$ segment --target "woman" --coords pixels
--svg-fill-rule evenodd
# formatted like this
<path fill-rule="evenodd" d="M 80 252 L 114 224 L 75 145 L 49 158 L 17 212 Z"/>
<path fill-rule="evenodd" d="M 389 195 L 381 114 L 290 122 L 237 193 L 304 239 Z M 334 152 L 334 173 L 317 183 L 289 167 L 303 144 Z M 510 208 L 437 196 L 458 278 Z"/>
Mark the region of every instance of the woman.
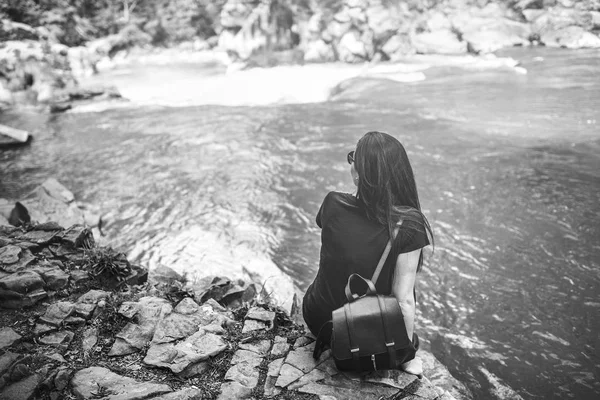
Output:
<path fill-rule="evenodd" d="M 331 319 L 331 312 L 346 303 L 344 289 L 350 275 L 356 273 L 370 280 L 387 243 L 395 229 L 400 228 L 393 242 L 392 249 L 376 284 L 377 292 L 384 295 L 392 294 L 397 298 L 403 313 L 408 337 L 413 338 L 415 311 L 415 287 L 416 273 L 421 269 L 423 257 L 421 249 L 429 244 L 428 234 L 433 238 L 429 223 L 421 212 L 415 180 L 405 149 L 397 139 L 385 133 L 373 131 L 365 134 L 358 142 L 356 149 L 348 154 L 351 175 L 357 188 L 357 196 L 338 192 L 330 192 L 325 198 L 316 217 L 317 225 L 322 229 L 320 263 L 316 278 L 307 290 L 303 300 L 303 313 L 305 321 L 313 334 L 317 336 L 321 326 Z M 423 372 L 420 360 L 416 358 L 401 366 L 405 371 L 419 375 Z"/>

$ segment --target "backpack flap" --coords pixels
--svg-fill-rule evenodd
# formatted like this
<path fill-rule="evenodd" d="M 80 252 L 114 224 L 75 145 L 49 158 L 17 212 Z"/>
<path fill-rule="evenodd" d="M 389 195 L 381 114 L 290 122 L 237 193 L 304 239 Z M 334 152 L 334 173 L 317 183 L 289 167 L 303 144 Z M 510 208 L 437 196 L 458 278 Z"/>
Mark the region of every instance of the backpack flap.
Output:
<path fill-rule="evenodd" d="M 392 296 L 366 296 L 333 311 L 332 316 L 333 327 L 332 348 L 334 358 L 340 360 L 352 359 L 352 350 L 357 351 L 359 357 L 368 357 L 375 354 L 388 354 L 388 345 L 391 345 L 394 351 L 409 348 L 412 344 L 407 335 L 402 313 L 397 300 Z M 392 339 L 392 343 L 386 343 L 386 330 Z M 384 307 L 379 306 L 381 300 Z"/>

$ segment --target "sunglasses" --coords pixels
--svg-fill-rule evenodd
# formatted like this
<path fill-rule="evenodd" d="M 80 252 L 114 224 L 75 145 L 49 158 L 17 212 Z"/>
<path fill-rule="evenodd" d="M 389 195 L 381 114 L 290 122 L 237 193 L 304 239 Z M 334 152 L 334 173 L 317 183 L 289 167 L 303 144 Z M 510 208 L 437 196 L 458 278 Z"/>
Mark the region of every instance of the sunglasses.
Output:
<path fill-rule="evenodd" d="M 355 153 L 355 151 L 350 151 L 347 155 L 347 161 L 350 165 L 351 164 L 355 161 L 354 157 Z"/>

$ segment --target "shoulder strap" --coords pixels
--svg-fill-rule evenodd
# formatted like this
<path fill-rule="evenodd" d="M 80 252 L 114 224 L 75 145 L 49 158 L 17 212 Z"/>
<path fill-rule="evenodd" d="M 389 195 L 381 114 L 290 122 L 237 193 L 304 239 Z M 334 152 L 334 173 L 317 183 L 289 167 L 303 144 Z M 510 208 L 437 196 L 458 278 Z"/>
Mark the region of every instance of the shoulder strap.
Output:
<path fill-rule="evenodd" d="M 385 263 L 390 251 L 392 246 L 392 242 L 398 234 L 399 228 L 396 228 L 393 233 L 393 237 L 389 240 L 376 268 L 372 278 L 371 280 L 375 285 Z"/>

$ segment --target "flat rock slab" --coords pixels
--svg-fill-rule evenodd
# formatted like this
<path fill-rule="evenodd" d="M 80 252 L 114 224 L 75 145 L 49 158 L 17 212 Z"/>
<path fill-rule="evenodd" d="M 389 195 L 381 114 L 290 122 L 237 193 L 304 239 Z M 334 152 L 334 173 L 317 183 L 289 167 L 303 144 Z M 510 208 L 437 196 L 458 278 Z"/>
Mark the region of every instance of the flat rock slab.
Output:
<path fill-rule="evenodd" d="M 271 350 L 271 356 L 276 358 L 279 357 L 284 356 L 287 352 L 290 346 L 289 345 L 286 338 L 280 336 L 276 336 L 274 340 L 274 342 L 273 346 Z"/>
<path fill-rule="evenodd" d="M 75 304 L 68 302 L 58 302 L 50 305 L 47 309 L 44 315 L 39 320 L 48 325 L 59 326 L 63 323 L 63 321 L 67 318 L 73 313 L 75 309 Z"/>
<path fill-rule="evenodd" d="M 2 376 L 10 367 L 20 356 L 19 354 L 13 353 L 9 351 L 7 351 L 7 352 L 0 356 L 0 376 Z"/>
<path fill-rule="evenodd" d="M 128 377 L 121 376 L 103 367 L 91 367 L 78 371 L 71 380 L 71 384 L 73 392 L 79 399 L 91 399 L 100 398 L 108 400 L 139 400 L 169 393 L 171 390 L 168 385 L 149 382 L 140 382 Z M 104 388 L 105 397 L 98 396 L 99 388 Z"/>
<path fill-rule="evenodd" d="M 4 328 L 0 328 L 0 349 L 3 349 L 12 345 L 13 343 L 21 338 L 21 337 L 22 336 L 15 332 L 12 328 L 6 327 Z"/>
<path fill-rule="evenodd" d="M 158 397 L 152 397 L 152 400 L 197 400 L 203 398 L 201 390 L 196 388 L 186 388 L 170 393 L 157 396 Z"/>
<path fill-rule="evenodd" d="M 26 294 L 38 289 L 42 289 L 46 284 L 40 275 L 31 271 L 19 271 L 0 279 L 0 289 L 2 289 L 22 294 Z"/>
<path fill-rule="evenodd" d="M 7 387 L 0 393 L 0 400 L 29 400 L 32 396 L 36 389 L 40 381 L 40 377 L 38 375 L 34 374 Z"/>
<path fill-rule="evenodd" d="M 60 331 L 58 332 L 54 332 L 47 335 L 39 339 L 39 342 L 46 345 L 57 346 L 68 346 L 74 337 L 74 333 L 70 331 Z"/>
<path fill-rule="evenodd" d="M 13 245 L 9 245 L 4 247 L 0 248 L 0 265 L 6 265 L 15 263 L 19 260 L 22 250 L 20 247 Z"/>
<path fill-rule="evenodd" d="M 189 365 L 203 361 L 220 353 L 225 350 L 228 346 L 227 342 L 220 336 L 215 334 L 200 330 L 183 341 L 177 344 L 171 343 L 167 343 L 152 345 L 148 350 L 144 362 L 145 364 L 168 368 L 177 373 L 183 372 Z"/>

